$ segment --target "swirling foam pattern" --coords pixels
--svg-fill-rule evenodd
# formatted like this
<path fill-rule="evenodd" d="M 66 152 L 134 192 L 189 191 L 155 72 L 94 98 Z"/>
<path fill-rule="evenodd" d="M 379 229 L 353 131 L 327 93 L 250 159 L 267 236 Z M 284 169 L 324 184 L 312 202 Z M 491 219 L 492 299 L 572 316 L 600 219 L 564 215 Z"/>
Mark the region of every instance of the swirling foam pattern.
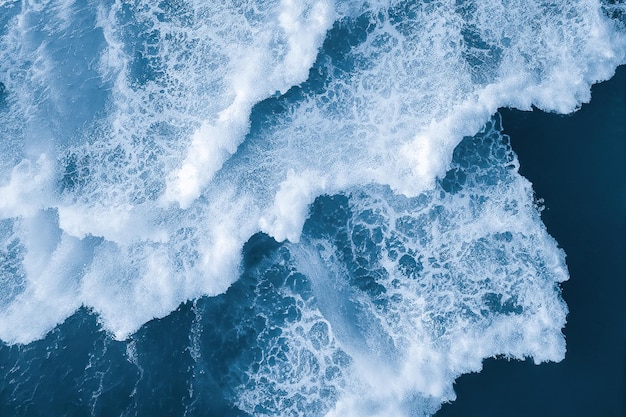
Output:
<path fill-rule="evenodd" d="M 609 78 L 626 59 L 625 9 L 620 2 L 574 1 L 394 1 L 268 0 L 246 1 L 8 1 L 0 3 L 0 338 L 8 345 L 2 359 L 15 364 L 4 378 L 13 393 L 5 402 L 10 412 L 26 414 L 45 403 L 35 394 L 25 402 L 41 352 L 63 345 L 76 352 L 84 377 L 76 376 L 62 396 L 92 414 L 150 415 L 153 399 L 171 414 L 252 415 L 429 415 L 454 396 L 452 381 L 463 373 L 480 370 L 482 358 L 498 355 L 544 362 L 563 359 L 566 308 L 557 285 L 568 278 L 563 254 L 544 229 L 529 181 L 523 179 L 496 112 L 501 106 L 569 113 L 590 99 L 590 85 Z M 180 367 L 156 371 L 156 363 L 177 351 Z M 159 332 L 177 334 L 177 342 L 163 342 Z M 91 345 L 82 350 L 72 338 Z"/>

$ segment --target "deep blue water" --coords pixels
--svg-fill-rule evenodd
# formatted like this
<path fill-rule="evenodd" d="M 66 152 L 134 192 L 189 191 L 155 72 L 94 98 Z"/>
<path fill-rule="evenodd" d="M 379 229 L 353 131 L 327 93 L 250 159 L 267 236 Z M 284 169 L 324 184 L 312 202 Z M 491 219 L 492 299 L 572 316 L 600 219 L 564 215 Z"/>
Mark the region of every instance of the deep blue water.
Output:
<path fill-rule="evenodd" d="M 571 277 L 563 286 L 563 296 L 569 307 L 568 322 L 564 330 L 568 348 L 565 358 L 561 363 L 538 367 L 528 362 L 487 360 L 483 372 L 461 377 L 454 386 L 459 396 L 456 401 L 443 407 L 438 416 L 475 415 L 488 416 L 513 415 L 526 416 L 626 416 L 625 394 L 626 390 L 626 314 L 623 299 L 626 292 L 626 187 L 622 179 L 626 177 L 626 166 L 623 162 L 626 153 L 626 68 L 622 66 L 610 81 L 594 86 L 592 93 L 592 101 L 575 114 L 564 116 L 535 111 L 531 113 L 502 110 L 506 133 L 511 135 L 513 147 L 520 158 L 521 173 L 532 181 L 537 195 L 545 199 L 546 208 L 541 215 L 549 231 L 568 254 L 567 262 Z"/>
<path fill-rule="evenodd" d="M 626 59 L 626 6 L 619 2 L 500 2 L 408 1 L 392 2 L 270 1 L 200 4 L 190 1 L 66 1 L 54 2 L 0 2 L 0 416 L 425 416 L 429 415 L 620 416 L 624 413 L 624 273 L 626 192 L 624 188 L 625 109 L 624 66 Z"/>

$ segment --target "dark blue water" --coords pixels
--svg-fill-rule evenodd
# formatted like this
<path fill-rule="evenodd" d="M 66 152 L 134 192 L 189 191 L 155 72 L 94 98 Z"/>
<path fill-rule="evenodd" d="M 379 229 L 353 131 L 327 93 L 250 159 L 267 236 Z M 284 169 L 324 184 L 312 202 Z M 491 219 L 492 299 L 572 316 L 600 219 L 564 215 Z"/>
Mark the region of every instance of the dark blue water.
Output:
<path fill-rule="evenodd" d="M 624 189 L 625 97 L 623 64 L 626 60 L 625 5 L 615 2 L 578 1 L 565 4 L 537 1 L 523 3 L 422 1 L 383 2 L 269 1 L 201 5 L 187 1 L 137 2 L 3 2 L 0 8 L 0 416 L 360 416 L 497 415 L 543 416 L 624 415 L 624 273 L 626 193 Z"/>
<path fill-rule="evenodd" d="M 502 110 L 506 132 L 511 135 L 513 146 L 520 159 L 521 173 L 531 180 L 538 197 L 544 198 L 546 207 L 541 215 L 548 229 L 568 254 L 567 262 L 571 277 L 563 286 L 563 296 L 569 307 L 568 322 L 565 328 L 568 350 L 562 362 L 539 367 L 527 362 L 486 361 L 482 373 L 462 376 L 455 385 L 459 398 L 453 403 L 444 406 L 437 415 L 526 416 L 626 416 L 625 396 L 626 388 L 625 358 L 626 354 L 624 296 L 626 289 L 626 267 L 624 255 L 626 251 L 626 189 L 622 179 L 626 176 L 624 161 L 626 153 L 626 68 L 620 67 L 612 80 L 593 87 L 591 103 L 584 105 L 580 111 L 570 116 L 560 116 L 537 111 L 526 113 Z"/>

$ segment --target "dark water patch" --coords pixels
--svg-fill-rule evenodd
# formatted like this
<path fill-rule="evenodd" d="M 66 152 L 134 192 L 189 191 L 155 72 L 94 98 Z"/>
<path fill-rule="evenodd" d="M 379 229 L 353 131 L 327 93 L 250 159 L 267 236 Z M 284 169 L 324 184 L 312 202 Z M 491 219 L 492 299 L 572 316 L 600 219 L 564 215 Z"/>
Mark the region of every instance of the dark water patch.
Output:
<path fill-rule="evenodd" d="M 131 403 L 131 393 L 138 374 L 136 368 L 123 359 L 125 354 L 125 343 L 112 341 L 104 332 L 100 331 L 95 316 L 82 308 L 53 331 L 44 339 L 25 346 L 17 345 L 0 347 L 0 362 L 3 368 L 0 392 L 0 416 L 72 416 L 99 415 L 120 415 Z"/>
<path fill-rule="evenodd" d="M 602 9 L 605 14 L 617 24 L 621 25 L 622 27 L 626 27 L 626 1 L 622 0 L 602 0 Z"/>
<path fill-rule="evenodd" d="M 485 315 L 486 314 L 520 314 L 523 312 L 523 308 L 517 304 L 517 300 L 515 296 L 507 299 L 503 299 L 503 295 L 494 293 L 488 293 L 483 296 L 484 305 L 488 309 L 483 311 Z"/>
<path fill-rule="evenodd" d="M 249 415 L 235 407 L 239 388 L 249 383 L 249 377 L 268 360 L 274 362 L 280 359 L 281 330 L 302 319 L 302 312 L 291 293 L 309 300 L 311 293 L 306 277 L 295 272 L 289 264 L 289 253 L 267 235 L 257 234 L 244 247 L 244 270 L 241 278 L 224 294 L 186 303 L 164 318 L 150 321 L 127 341 L 116 341 L 100 329 L 96 316 L 85 309 L 79 310 L 43 339 L 24 346 L 0 346 L 1 381 L 0 390 L 0 416 L 127 416 L 209 416 L 244 417 Z M 318 346 L 327 343 L 327 333 L 318 325 L 313 327 Z M 278 392 L 271 398 L 281 398 Z"/>
<path fill-rule="evenodd" d="M 90 159 L 89 155 L 78 156 L 74 152 L 64 157 L 61 163 L 64 167 L 62 176 L 60 180 L 60 187 L 62 192 L 70 192 L 87 184 L 91 175 L 90 166 Z"/>
<path fill-rule="evenodd" d="M 8 91 L 4 83 L 0 82 L 0 111 L 1 111 L 6 108 L 7 104 Z"/>
<path fill-rule="evenodd" d="M 504 130 L 510 137 L 520 160 L 520 172 L 530 179 L 537 195 L 545 200 L 546 209 L 541 213 L 548 231 L 565 251 L 571 279 L 563 285 L 563 296 L 570 310 L 566 327 L 567 349 L 565 360 L 557 364 L 534 365 L 531 361 L 515 362 L 487 359 L 482 373 L 463 375 L 454 386 L 458 396 L 455 402 L 443 406 L 436 416 L 590 416 L 626 416 L 625 393 L 626 311 L 623 301 L 626 291 L 626 268 L 624 255 L 626 251 L 626 164 L 626 67 L 621 66 L 611 80 L 593 87 L 591 102 L 572 115 L 562 116 L 539 111 L 525 112 L 502 110 Z"/>

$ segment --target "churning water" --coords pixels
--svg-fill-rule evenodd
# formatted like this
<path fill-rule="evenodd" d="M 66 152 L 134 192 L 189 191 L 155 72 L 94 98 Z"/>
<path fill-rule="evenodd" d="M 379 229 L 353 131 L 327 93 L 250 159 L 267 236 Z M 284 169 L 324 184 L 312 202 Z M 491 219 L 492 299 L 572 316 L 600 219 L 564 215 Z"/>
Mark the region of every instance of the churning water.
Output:
<path fill-rule="evenodd" d="M 594 1 L 408 1 L 254 0 L 83 1 L 0 1 L 0 325 L 3 415 L 86 415 L 415 416 L 435 414 L 443 402 L 454 400 L 453 381 L 462 374 L 480 370 L 484 357 L 533 358 L 536 363 L 561 360 L 566 352 L 562 330 L 568 312 L 558 285 L 568 278 L 564 254 L 545 230 L 531 184 L 518 173 L 518 162 L 496 112 L 501 107 L 570 113 L 589 100 L 591 84 L 611 77 L 617 66 L 626 62 L 625 5 Z"/>

